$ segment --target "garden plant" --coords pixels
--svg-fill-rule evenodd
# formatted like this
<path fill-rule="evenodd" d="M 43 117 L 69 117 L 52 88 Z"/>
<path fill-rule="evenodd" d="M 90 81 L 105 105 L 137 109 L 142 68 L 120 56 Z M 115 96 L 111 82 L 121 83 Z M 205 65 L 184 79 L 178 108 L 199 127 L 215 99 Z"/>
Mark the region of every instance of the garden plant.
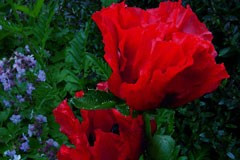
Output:
<path fill-rule="evenodd" d="M 174 1 L 152 0 L 0 0 L 0 160 L 137 160 L 236 160 L 240 159 L 240 61 L 240 0 L 178 0 Z"/>

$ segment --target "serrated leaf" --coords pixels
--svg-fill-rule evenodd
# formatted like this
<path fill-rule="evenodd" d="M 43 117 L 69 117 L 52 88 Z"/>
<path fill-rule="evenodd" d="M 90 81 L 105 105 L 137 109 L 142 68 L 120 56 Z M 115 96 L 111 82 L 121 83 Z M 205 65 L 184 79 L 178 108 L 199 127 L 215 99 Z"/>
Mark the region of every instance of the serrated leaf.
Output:
<path fill-rule="evenodd" d="M 91 110 L 98 109 L 106 109 L 115 107 L 116 104 L 115 99 L 111 94 L 105 92 L 92 90 L 90 90 L 86 93 L 85 93 L 84 97 L 80 98 L 72 98 L 70 101 L 70 103 L 74 105 L 75 107 L 83 109 L 87 109 Z"/>
<path fill-rule="evenodd" d="M 32 15 L 35 17 L 37 17 L 39 13 L 40 12 L 42 7 L 43 7 L 44 1 L 45 0 L 37 0 L 37 1 L 34 5 L 34 9 L 32 11 Z"/>
<path fill-rule="evenodd" d="M 170 135 L 174 132 L 174 118 L 175 112 L 173 110 L 167 109 L 162 108 L 157 110 L 157 114 L 155 118 L 157 123 L 157 134 L 163 134 L 161 135 L 165 134 Z"/>
<path fill-rule="evenodd" d="M 110 77 L 111 73 L 111 70 L 109 66 L 108 67 L 107 63 L 102 60 L 103 59 L 98 58 L 92 54 L 88 53 L 86 53 L 85 58 L 85 62 L 87 65 L 92 64 L 91 67 L 92 65 L 92 70 L 103 78 L 101 79 L 105 81 Z M 83 70 L 87 70 L 86 68 Z"/>
<path fill-rule="evenodd" d="M 80 70 L 82 65 L 83 65 L 83 59 L 85 55 L 87 42 L 88 38 L 89 28 L 89 23 L 86 23 L 85 30 L 80 30 L 76 35 L 72 41 L 70 41 L 70 48 L 69 46 L 66 50 L 66 56 L 65 61 L 69 63 L 73 63 L 73 67 L 78 70 Z"/>
<path fill-rule="evenodd" d="M 32 10 L 26 6 L 23 5 L 13 4 L 13 7 L 17 10 L 21 11 L 27 15 L 35 18 L 36 17 L 38 16 L 39 12 L 40 12 L 42 7 L 44 3 L 44 0 L 37 0 L 35 4 L 34 5 L 33 10 Z"/>

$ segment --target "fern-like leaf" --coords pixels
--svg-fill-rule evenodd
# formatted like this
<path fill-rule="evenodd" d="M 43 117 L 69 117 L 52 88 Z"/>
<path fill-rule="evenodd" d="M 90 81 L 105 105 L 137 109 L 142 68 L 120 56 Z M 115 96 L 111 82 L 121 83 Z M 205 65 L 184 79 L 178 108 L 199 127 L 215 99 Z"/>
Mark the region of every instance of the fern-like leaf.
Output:
<path fill-rule="evenodd" d="M 111 71 L 110 67 L 107 64 L 107 63 L 102 60 L 103 59 L 98 58 L 92 54 L 88 53 L 86 53 L 85 58 L 85 68 L 83 69 L 87 70 L 91 65 L 92 72 L 93 71 L 99 75 L 100 77 L 101 75 L 102 80 L 106 80 L 110 77 Z"/>

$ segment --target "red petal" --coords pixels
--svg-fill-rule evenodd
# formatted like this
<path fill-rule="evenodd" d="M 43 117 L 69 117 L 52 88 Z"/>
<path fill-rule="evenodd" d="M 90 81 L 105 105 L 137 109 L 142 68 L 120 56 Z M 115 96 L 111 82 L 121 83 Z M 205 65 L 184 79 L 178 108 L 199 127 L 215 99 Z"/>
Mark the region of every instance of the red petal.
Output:
<path fill-rule="evenodd" d="M 98 90 L 108 92 L 108 82 L 107 81 L 105 82 L 99 82 L 97 85 L 96 90 Z"/>
<path fill-rule="evenodd" d="M 53 112 L 57 123 L 59 123 L 60 127 L 60 131 L 67 135 L 72 143 L 76 145 L 76 146 L 81 144 L 87 144 L 87 140 L 85 135 L 84 137 L 84 133 L 85 131 L 81 126 L 79 120 L 76 118 L 75 117 L 70 107 L 67 103 L 67 100 L 65 100 L 56 108 L 55 108 Z"/>
<path fill-rule="evenodd" d="M 154 119 L 150 121 L 151 129 L 151 134 L 154 135 L 154 134 L 157 130 L 157 124 L 155 120 Z"/>
<path fill-rule="evenodd" d="M 177 28 L 178 28 L 180 32 L 184 32 L 190 34 L 196 35 L 206 40 L 211 41 L 213 37 L 211 31 L 210 33 L 204 23 L 201 23 L 194 12 L 193 13 L 191 9 L 189 6 L 185 8 L 178 2 L 161 2 L 158 9 L 153 9 L 147 10 L 152 16 L 152 20 L 155 24 L 159 21 L 166 23 L 169 23 L 173 25 Z"/>
<path fill-rule="evenodd" d="M 77 92 L 76 91 L 75 96 L 76 98 L 80 98 L 84 96 L 84 91 L 82 90 Z"/>
<path fill-rule="evenodd" d="M 92 147 L 92 152 L 94 159 L 95 160 L 127 160 L 129 155 L 132 154 L 129 149 L 129 146 L 125 144 L 125 140 L 120 138 L 118 135 L 111 133 L 105 133 L 99 130 L 98 129 L 95 133 L 96 135 L 96 139 L 93 149 Z"/>
<path fill-rule="evenodd" d="M 213 54 L 215 50 L 212 45 L 212 44 L 197 38 L 195 40 L 189 37 L 182 44 L 185 50 L 191 50 L 188 48 L 196 48 L 193 56 L 194 62 L 190 67 L 186 68 L 183 72 L 179 72 L 177 76 L 173 78 L 167 87 L 167 93 L 174 93 L 176 96 L 174 100 L 170 103 L 176 106 L 181 105 L 200 97 L 201 96 L 216 89 L 221 83 L 222 79 L 229 78 L 228 73 L 227 73 L 223 64 L 216 64 Z"/>
<path fill-rule="evenodd" d="M 139 116 L 135 118 L 133 118 L 130 116 L 124 117 L 119 111 L 115 110 L 113 110 L 113 112 L 116 118 L 119 125 L 120 136 L 130 147 L 129 149 L 131 154 L 128 155 L 128 159 L 139 159 L 139 157 L 143 149 L 143 145 L 144 133 L 143 127 L 144 129 L 144 125 L 143 121 L 142 116 Z"/>
<path fill-rule="evenodd" d="M 79 150 L 67 147 L 68 146 L 62 145 L 59 151 L 58 152 L 57 156 L 58 160 L 91 160 L 90 153 L 88 151 L 84 150 Z"/>

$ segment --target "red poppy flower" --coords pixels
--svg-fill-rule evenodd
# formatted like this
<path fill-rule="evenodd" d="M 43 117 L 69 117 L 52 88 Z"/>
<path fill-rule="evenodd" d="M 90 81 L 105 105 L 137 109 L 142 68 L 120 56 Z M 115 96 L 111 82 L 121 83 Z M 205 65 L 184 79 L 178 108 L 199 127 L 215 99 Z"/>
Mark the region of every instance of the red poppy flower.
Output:
<path fill-rule="evenodd" d="M 130 107 L 137 110 L 153 109 L 157 107 L 165 105 L 172 106 L 177 106 L 182 105 L 216 89 L 224 78 L 228 78 L 229 76 L 223 64 L 216 64 L 215 59 L 217 54 L 211 41 L 213 37 L 204 24 L 200 22 L 189 6 L 185 9 L 180 2 L 171 2 L 169 1 L 160 3 L 159 7 L 154 9 L 143 10 L 139 8 L 131 7 L 127 7 L 124 3 L 114 4 L 95 13 L 92 17 L 102 32 L 105 52 L 104 58 L 112 69 L 112 73 L 108 81 L 110 91 L 117 96 L 125 100 Z"/>
<path fill-rule="evenodd" d="M 84 91 L 81 90 L 81 91 L 76 92 L 75 95 L 76 98 L 80 98 L 84 96 Z"/>
<path fill-rule="evenodd" d="M 98 90 L 108 92 L 108 82 L 107 81 L 105 82 L 99 82 L 97 85 L 96 90 Z"/>
<path fill-rule="evenodd" d="M 71 109 L 68 105 L 66 99 L 53 111 L 56 120 L 60 125 L 60 131 L 67 135 L 71 143 L 75 145 L 75 148 L 71 148 L 66 146 L 67 145 L 62 145 L 59 151 L 57 156 L 59 160 L 123 160 L 138 160 L 140 154 L 142 149 L 143 133 L 143 123 L 142 116 L 138 116 L 137 118 L 133 118 L 129 116 L 125 116 L 115 109 L 107 110 L 80 110 L 82 119 L 81 123 L 74 115 Z"/>

